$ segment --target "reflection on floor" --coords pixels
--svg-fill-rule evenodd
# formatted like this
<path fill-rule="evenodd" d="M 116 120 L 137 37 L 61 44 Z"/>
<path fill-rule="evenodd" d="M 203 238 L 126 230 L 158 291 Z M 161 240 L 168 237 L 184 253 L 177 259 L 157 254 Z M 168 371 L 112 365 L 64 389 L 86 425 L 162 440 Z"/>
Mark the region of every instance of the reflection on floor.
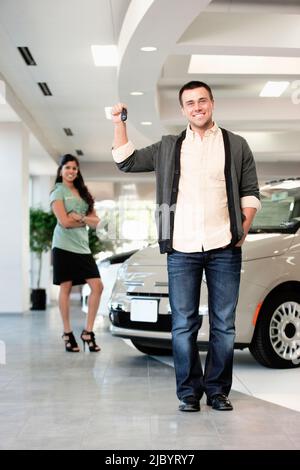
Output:
<path fill-rule="evenodd" d="M 247 349 L 243 351 L 235 351 L 234 372 L 232 389 L 245 394 L 300 412 L 300 368 L 296 369 L 288 369 L 283 370 L 266 368 L 258 364 Z M 174 368 L 172 357 L 155 356 L 156 359 Z M 205 358 L 205 354 L 201 352 L 202 364 L 204 364 Z"/>
<path fill-rule="evenodd" d="M 0 339 L 6 343 L 6 364 L 0 364 L 0 449 L 194 449 L 300 449 L 300 413 L 233 390 L 231 396 L 235 411 L 225 413 L 211 410 L 202 400 L 200 413 L 183 413 L 178 411 L 173 368 L 141 353 L 130 347 L 121 339 L 112 337 L 108 331 L 106 320 L 100 317 L 97 322 L 96 335 L 102 348 L 101 353 L 65 353 L 61 337 L 62 331 L 57 307 L 44 312 L 29 312 L 22 315 L 0 315 L 1 328 Z M 242 372 L 237 374 L 244 391 L 254 384 L 263 396 L 263 377 L 267 377 L 268 370 L 254 364 L 251 359 L 243 359 Z M 77 307 L 73 312 L 74 333 L 78 336 L 83 327 L 84 315 Z M 285 381 L 284 371 L 280 371 L 273 390 L 280 394 L 278 386 L 279 378 Z M 260 377 L 254 383 L 255 369 L 259 371 Z M 247 367 L 253 376 L 244 374 Z"/>

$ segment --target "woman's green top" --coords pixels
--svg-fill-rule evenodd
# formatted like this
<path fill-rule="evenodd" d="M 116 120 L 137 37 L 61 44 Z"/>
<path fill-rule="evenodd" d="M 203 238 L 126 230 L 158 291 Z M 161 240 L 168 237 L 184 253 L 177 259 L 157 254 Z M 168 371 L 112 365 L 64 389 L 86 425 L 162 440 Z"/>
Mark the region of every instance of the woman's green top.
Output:
<path fill-rule="evenodd" d="M 87 227 L 69 228 L 64 228 L 58 221 L 54 231 L 52 243 L 52 248 L 56 247 L 64 250 L 76 253 L 87 254 L 91 253 L 89 246 L 88 230 Z M 67 213 L 74 212 L 85 215 L 89 205 L 81 198 L 74 195 L 68 187 L 62 183 L 56 183 L 55 187 L 50 196 L 50 205 L 56 200 L 62 200 L 64 204 Z"/>

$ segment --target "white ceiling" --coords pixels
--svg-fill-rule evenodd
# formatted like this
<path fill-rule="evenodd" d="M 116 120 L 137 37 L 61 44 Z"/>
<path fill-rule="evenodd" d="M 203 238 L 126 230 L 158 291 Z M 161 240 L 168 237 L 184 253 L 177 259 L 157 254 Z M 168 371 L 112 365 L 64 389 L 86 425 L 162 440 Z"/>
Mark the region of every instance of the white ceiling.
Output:
<path fill-rule="evenodd" d="M 300 98 L 300 64 L 300 1 L 254 0 L 217 0 L 0 0 L 0 78 L 5 80 L 7 87 L 7 100 L 11 107 L 0 104 L 0 121 L 22 118 L 45 150 L 32 152 L 37 160 L 50 155 L 55 161 L 62 153 L 74 153 L 77 148 L 85 153 L 80 159 L 83 165 L 111 162 L 112 124 L 105 117 L 104 108 L 120 100 L 128 104 L 128 121 L 129 135 L 138 147 L 152 143 L 164 133 L 179 132 L 185 125 L 178 103 L 178 89 L 186 82 L 194 79 L 206 81 L 212 86 L 216 103 L 215 117 L 219 125 L 243 134 L 248 139 L 258 162 L 282 161 L 287 162 L 299 162 L 300 136 L 300 104 L 293 103 L 292 97 Z M 240 70 L 238 74 L 226 69 L 230 59 L 221 56 L 232 56 L 241 65 L 240 56 L 282 57 L 289 61 L 292 57 L 294 70 L 289 70 L 286 63 L 272 70 L 267 58 L 247 72 Z M 120 67 L 94 67 L 90 48 L 92 44 L 118 44 Z M 267 80 L 286 80 L 292 83 L 281 98 L 260 98 L 258 94 Z M 218 56 L 197 73 L 188 74 L 191 54 Z M 38 66 L 26 66 L 17 49 L 18 46 L 28 46 Z M 37 85 L 38 81 L 47 82 L 54 96 L 45 97 Z M 139 47 L 155 45 L 158 51 L 150 53 L 141 52 Z M 62 130 L 67 127 L 71 128 L 75 136 L 67 137 Z M 144 91 L 144 96 L 131 96 L 130 91 Z M 151 121 L 153 126 L 141 126 L 140 121 Z"/>

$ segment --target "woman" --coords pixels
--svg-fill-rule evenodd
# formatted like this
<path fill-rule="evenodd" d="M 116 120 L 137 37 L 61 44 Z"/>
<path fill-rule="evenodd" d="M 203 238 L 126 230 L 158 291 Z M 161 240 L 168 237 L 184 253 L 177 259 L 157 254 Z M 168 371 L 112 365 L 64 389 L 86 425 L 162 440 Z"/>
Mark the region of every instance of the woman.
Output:
<path fill-rule="evenodd" d="M 79 161 L 73 155 L 67 154 L 62 157 L 57 173 L 54 189 L 50 196 L 51 207 L 57 219 L 57 224 L 54 231 L 52 246 L 53 258 L 53 284 L 60 285 L 59 300 L 59 307 L 63 323 L 64 331 L 63 336 L 66 352 L 80 352 L 79 348 L 71 328 L 70 319 L 70 294 L 73 285 L 88 283 L 91 290 L 88 305 L 88 311 L 85 329 L 81 333 L 84 349 L 86 342 L 91 352 L 97 352 L 101 349 L 96 343 L 93 328 L 103 288 L 98 269 L 89 247 L 87 226 L 95 228 L 99 221 L 94 208 L 94 201 L 85 184 L 79 168 Z"/>

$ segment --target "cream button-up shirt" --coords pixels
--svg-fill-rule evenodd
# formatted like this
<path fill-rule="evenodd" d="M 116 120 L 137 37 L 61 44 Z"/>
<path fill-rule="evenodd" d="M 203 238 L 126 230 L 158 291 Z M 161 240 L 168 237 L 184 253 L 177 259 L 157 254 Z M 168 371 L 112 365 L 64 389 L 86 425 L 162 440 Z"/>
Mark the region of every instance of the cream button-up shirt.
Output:
<path fill-rule="evenodd" d="M 185 141 L 182 142 L 180 165 L 180 175 L 174 225 L 173 246 L 175 250 L 188 253 L 193 252 L 206 251 L 226 246 L 231 242 L 230 224 L 224 168 L 225 168 L 225 149 L 221 130 L 215 122 L 212 127 L 206 131 L 202 139 L 198 133 L 192 131 L 188 124 Z M 241 199 L 241 207 L 254 207 L 259 210 L 260 204 L 258 199 L 253 196 L 248 196 Z"/>
<path fill-rule="evenodd" d="M 224 170 L 225 162 L 225 153 L 222 132 L 215 123 L 212 128 L 208 129 L 202 138 L 188 126 L 185 139 L 182 144 L 180 163 L 180 175 L 174 225 L 173 248 L 178 251 L 187 252 L 194 252 L 205 251 L 224 246 L 230 243 L 231 237 Z"/>

